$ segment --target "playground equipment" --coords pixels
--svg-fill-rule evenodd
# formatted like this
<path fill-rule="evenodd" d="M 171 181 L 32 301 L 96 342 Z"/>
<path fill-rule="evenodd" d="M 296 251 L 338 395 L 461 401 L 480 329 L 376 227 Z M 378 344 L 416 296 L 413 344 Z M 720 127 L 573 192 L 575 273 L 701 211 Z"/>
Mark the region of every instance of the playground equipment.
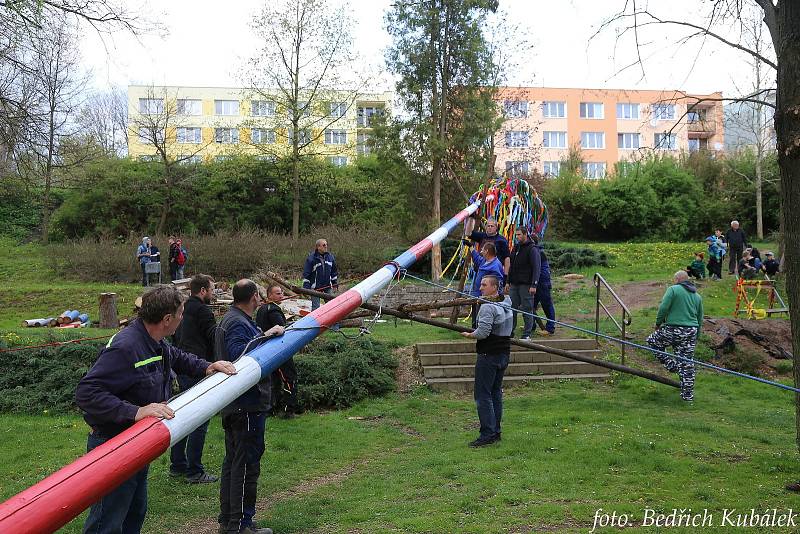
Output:
<path fill-rule="evenodd" d="M 774 314 L 788 313 L 788 308 L 784 307 L 774 308 L 776 298 L 783 304 L 782 300 L 775 287 L 774 281 L 769 279 L 763 280 L 746 280 L 739 277 L 733 290 L 736 292 L 736 300 L 734 313 L 734 317 L 744 314 L 747 319 L 764 319 Z M 764 289 L 767 296 L 767 308 L 756 307 L 756 302 L 758 298 L 762 293 Z"/>

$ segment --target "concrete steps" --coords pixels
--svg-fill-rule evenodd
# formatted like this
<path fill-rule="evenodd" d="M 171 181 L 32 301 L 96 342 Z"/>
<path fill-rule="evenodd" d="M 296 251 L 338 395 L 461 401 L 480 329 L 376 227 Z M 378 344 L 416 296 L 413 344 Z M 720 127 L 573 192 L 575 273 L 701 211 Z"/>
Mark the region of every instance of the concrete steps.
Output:
<path fill-rule="evenodd" d="M 471 391 L 474 379 L 475 341 L 465 341 L 422 343 L 416 345 L 417 354 L 422 365 L 426 381 L 434 390 Z M 592 364 L 577 361 L 557 355 L 516 346 L 512 346 L 509 366 L 505 374 L 504 384 L 509 386 L 535 380 L 587 379 L 600 380 L 607 378 L 609 370 Z M 582 339 L 536 338 L 531 341 L 539 344 L 572 352 L 585 356 L 599 358 L 601 354 L 593 339 Z"/>

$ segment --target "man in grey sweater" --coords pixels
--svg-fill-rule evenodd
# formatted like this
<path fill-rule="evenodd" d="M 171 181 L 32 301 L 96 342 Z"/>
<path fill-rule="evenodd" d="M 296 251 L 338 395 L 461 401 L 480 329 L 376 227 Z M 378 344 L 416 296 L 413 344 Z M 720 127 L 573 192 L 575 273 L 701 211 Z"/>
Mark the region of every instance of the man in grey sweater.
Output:
<path fill-rule="evenodd" d="M 499 294 L 499 280 L 496 276 L 488 275 L 482 278 L 480 285 L 481 298 L 490 302 L 482 302 L 477 317 L 477 328 L 472 332 L 463 332 L 461 336 L 477 339 L 476 347 L 477 357 L 475 369 L 474 397 L 480 422 L 480 433 L 478 438 L 470 443 L 469 447 L 481 447 L 501 440 L 502 399 L 502 385 L 504 373 L 509 364 L 510 350 L 510 339 L 513 329 L 513 315 L 510 298 Z"/>

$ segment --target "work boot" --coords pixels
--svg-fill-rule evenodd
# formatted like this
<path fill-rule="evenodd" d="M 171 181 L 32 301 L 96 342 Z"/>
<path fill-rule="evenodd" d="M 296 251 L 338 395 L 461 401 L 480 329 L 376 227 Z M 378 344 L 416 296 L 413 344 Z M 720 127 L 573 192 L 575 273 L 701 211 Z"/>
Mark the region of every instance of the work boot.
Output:
<path fill-rule="evenodd" d="M 240 534 L 273 534 L 273 530 L 267 527 L 259 528 L 254 525 L 246 527 L 240 531 Z"/>

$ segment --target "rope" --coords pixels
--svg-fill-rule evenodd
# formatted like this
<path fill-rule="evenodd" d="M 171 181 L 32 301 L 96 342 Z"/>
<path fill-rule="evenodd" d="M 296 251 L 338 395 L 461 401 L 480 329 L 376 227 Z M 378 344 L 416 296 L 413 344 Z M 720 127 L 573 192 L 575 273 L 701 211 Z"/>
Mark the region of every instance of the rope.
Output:
<path fill-rule="evenodd" d="M 512 311 L 533 317 L 533 318 L 552 322 L 558 325 L 595 336 L 604 338 L 604 339 L 656 354 L 660 354 L 673 358 L 678 359 L 727 374 L 751 380 L 783 389 L 789 391 L 800 393 L 800 389 L 790 386 L 769 380 L 724 368 L 705 362 L 673 354 L 650 347 L 597 332 L 537 315 L 533 313 L 510 307 Z M 449 291 L 472 298 L 476 298 L 482 302 L 492 302 L 480 297 L 474 297 L 463 292 L 448 288 L 434 282 L 417 277 L 405 271 L 404 277 L 408 277 L 436 287 L 440 287 Z"/>

